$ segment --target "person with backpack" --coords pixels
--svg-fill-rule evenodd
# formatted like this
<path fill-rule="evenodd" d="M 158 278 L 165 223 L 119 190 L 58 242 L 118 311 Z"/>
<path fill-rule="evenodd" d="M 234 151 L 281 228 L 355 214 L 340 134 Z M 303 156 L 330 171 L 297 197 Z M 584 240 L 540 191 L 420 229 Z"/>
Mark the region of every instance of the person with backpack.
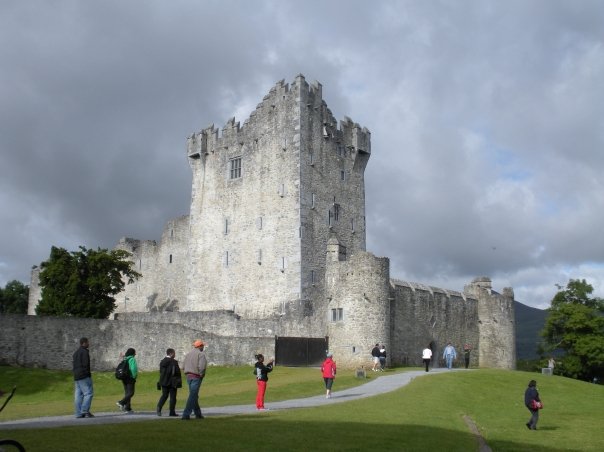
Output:
<path fill-rule="evenodd" d="M 116 375 L 122 382 L 124 389 L 124 397 L 115 404 L 120 408 L 120 410 L 132 415 L 133 411 L 131 405 L 131 400 L 135 392 L 135 387 L 138 370 L 137 363 L 135 358 L 136 352 L 134 348 L 128 348 L 125 355 L 120 354 L 120 358 L 123 358 L 116 370 Z"/>
<path fill-rule="evenodd" d="M 166 352 L 166 357 L 163 358 L 160 363 L 160 376 L 157 388 L 162 390 L 162 394 L 158 402 L 156 412 L 158 416 L 162 416 L 161 411 L 166 400 L 170 397 L 169 408 L 169 417 L 176 417 L 177 415 L 175 410 L 176 404 L 177 389 L 182 387 L 181 371 L 178 362 L 175 358 L 175 350 L 169 347 Z"/>
<path fill-rule="evenodd" d="M 331 398 L 331 391 L 334 380 L 336 376 L 336 364 L 333 360 L 333 354 L 327 351 L 326 358 L 321 367 L 321 371 L 325 383 L 326 391 L 326 398 Z"/>

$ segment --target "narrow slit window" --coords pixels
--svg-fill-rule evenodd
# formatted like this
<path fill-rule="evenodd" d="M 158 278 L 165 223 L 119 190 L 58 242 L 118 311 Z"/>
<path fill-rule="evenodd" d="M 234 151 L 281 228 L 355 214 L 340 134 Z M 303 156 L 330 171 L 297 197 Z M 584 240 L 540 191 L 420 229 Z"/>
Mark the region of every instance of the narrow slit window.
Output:
<path fill-rule="evenodd" d="M 171 253 L 169 256 L 169 263 L 171 264 L 173 261 L 173 257 Z"/>

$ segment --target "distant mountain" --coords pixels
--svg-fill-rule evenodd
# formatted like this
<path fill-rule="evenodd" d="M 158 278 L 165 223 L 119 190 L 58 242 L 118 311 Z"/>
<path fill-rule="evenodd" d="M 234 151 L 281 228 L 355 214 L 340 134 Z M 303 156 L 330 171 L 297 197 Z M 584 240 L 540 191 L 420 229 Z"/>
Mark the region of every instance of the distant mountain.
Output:
<path fill-rule="evenodd" d="M 540 357 L 537 352 L 537 346 L 542 340 L 540 333 L 544 327 L 546 318 L 548 314 L 547 311 L 527 306 L 515 300 L 516 341 L 516 351 L 518 360 L 536 359 Z"/>

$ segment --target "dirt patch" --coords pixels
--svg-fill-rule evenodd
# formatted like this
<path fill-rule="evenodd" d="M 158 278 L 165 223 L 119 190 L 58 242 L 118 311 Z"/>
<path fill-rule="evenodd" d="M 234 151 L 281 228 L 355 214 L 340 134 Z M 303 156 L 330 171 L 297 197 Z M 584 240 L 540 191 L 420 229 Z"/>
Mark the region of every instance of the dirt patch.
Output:
<path fill-rule="evenodd" d="M 476 438 L 478 442 L 479 448 L 479 452 L 492 452 L 492 449 L 489 447 L 484 438 L 480 433 L 476 425 L 472 419 L 468 416 L 464 414 L 463 419 L 467 425 Z"/>

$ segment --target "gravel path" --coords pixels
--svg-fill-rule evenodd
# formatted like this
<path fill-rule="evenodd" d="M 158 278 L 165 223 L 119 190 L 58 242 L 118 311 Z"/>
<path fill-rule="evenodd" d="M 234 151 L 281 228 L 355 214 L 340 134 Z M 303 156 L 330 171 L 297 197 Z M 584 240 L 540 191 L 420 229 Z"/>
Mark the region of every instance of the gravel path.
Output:
<path fill-rule="evenodd" d="M 411 371 L 381 376 L 363 385 L 339 391 L 333 391 L 331 399 L 326 399 L 324 395 L 320 395 L 306 398 L 288 400 L 277 402 L 268 402 L 266 405 L 269 410 L 273 411 L 329 405 L 351 401 L 373 396 L 393 391 L 407 384 L 413 379 L 419 376 L 429 376 L 445 372 L 460 371 L 455 369 L 450 371 L 443 368 L 436 368 L 427 373 L 423 371 Z M 38 428 L 49 428 L 67 426 L 110 424 L 162 419 L 169 420 L 178 420 L 180 417 L 166 417 L 158 418 L 154 412 L 137 412 L 130 414 L 117 411 L 113 412 L 94 412 L 95 418 L 76 419 L 72 415 L 64 416 L 51 416 L 0 422 L 0 430 Z M 219 407 L 202 407 L 202 411 L 205 417 L 220 416 L 227 416 L 259 413 L 253 404 Z M 203 400 L 203 387 L 201 393 L 201 400 Z M 181 394 L 186 395 L 186 389 Z"/>

